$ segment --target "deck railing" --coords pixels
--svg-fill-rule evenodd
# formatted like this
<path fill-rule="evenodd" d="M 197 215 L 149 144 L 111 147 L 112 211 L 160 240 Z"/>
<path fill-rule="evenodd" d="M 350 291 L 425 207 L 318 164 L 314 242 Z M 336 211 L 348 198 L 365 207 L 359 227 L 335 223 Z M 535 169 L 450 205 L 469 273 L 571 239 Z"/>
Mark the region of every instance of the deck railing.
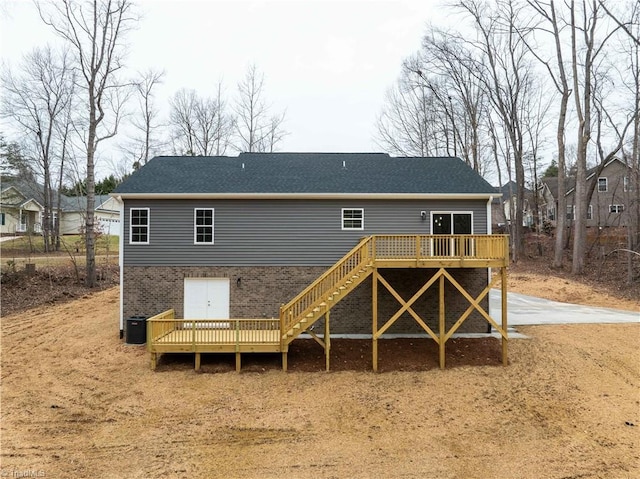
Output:
<path fill-rule="evenodd" d="M 508 243 L 506 235 L 375 235 L 373 239 L 373 255 L 376 261 L 393 260 L 412 260 L 423 261 L 437 259 L 499 260 L 508 258 Z"/>
<path fill-rule="evenodd" d="M 298 322 L 298 318 L 309 313 L 317 303 L 325 298 L 335 290 L 336 286 L 345 278 L 350 277 L 372 261 L 372 243 L 371 236 L 363 239 L 360 243 L 331 267 L 310 285 L 280 309 L 280 316 L 282 320 L 281 331 L 285 332 Z"/>
<path fill-rule="evenodd" d="M 260 344 L 277 342 L 280 329 L 280 319 L 175 319 L 173 310 L 169 310 L 147 320 L 148 348 L 152 351 L 159 346 L 166 347 L 181 345 L 188 350 L 191 344 L 193 351 L 197 350 L 196 346 L 213 344 L 220 345 L 237 345 Z"/>

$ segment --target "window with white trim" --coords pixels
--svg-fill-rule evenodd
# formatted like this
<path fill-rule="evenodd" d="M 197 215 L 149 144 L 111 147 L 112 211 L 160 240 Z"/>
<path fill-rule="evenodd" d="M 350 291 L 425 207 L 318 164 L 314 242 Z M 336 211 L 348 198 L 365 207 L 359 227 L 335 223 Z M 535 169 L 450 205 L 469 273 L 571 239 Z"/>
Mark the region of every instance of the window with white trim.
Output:
<path fill-rule="evenodd" d="M 606 177 L 599 177 L 598 180 L 598 192 L 606 192 L 608 189 L 608 181 Z"/>
<path fill-rule="evenodd" d="M 130 244 L 149 244 L 150 208 L 130 208 Z"/>
<path fill-rule="evenodd" d="M 214 208 L 194 208 L 194 244 L 214 244 Z"/>
<path fill-rule="evenodd" d="M 622 213 L 624 210 L 624 205 L 620 204 L 612 204 L 614 205 L 610 205 L 610 213 Z"/>
<path fill-rule="evenodd" d="M 573 220 L 575 216 L 575 206 L 571 205 L 568 205 L 566 208 L 566 219 L 569 220 Z"/>
<path fill-rule="evenodd" d="M 551 220 L 555 220 L 555 207 L 553 206 L 548 208 L 548 219 Z"/>
<path fill-rule="evenodd" d="M 589 204 L 591 205 L 588 205 L 586 217 L 587 220 L 592 220 L 593 218 L 593 205 Z"/>
<path fill-rule="evenodd" d="M 628 192 L 629 190 L 629 177 L 627 176 L 626 175 L 623 179 L 623 190 L 624 192 Z"/>
<path fill-rule="evenodd" d="M 354 208 L 350 209 L 344 208 L 342 210 L 342 230 L 364 230 L 364 209 L 360 208 Z"/>

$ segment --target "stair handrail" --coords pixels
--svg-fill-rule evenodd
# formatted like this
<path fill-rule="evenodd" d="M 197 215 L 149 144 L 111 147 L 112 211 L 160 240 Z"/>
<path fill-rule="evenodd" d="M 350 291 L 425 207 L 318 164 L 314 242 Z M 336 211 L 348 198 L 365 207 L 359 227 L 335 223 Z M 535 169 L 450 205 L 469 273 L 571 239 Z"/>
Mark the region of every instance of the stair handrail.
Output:
<path fill-rule="evenodd" d="M 356 246 L 322 274 L 291 300 L 280 308 L 281 331 L 284 333 L 296 322 L 300 313 L 288 315 L 288 311 L 305 299 L 307 304 L 304 311 L 320 300 L 328 293 L 333 291 L 336 287 L 336 283 L 346 279 L 349 273 L 364 263 L 373 260 L 372 241 L 372 235 L 362 239 Z M 335 278 L 331 281 L 325 281 L 342 268 L 359 253 L 363 253 L 359 262 L 338 278 Z M 315 290 L 321 285 L 321 291 Z"/>

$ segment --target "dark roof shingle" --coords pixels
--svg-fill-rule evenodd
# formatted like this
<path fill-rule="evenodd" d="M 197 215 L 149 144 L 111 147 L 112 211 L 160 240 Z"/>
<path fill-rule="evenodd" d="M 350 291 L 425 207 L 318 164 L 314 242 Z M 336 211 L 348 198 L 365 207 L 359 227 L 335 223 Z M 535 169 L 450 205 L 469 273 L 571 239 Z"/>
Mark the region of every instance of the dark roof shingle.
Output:
<path fill-rule="evenodd" d="M 174 194 L 207 193 L 229 194 L 256 193 L 306 194 L 345 193 L 452 194 L 495 194 L 495 189 L 460 159 L 451 157 L 405 158 L 392 157 L 382 153 L 242 153 L 237 157 L 156 157 L 118 186 L 113 193 L 128 194 Z"/>

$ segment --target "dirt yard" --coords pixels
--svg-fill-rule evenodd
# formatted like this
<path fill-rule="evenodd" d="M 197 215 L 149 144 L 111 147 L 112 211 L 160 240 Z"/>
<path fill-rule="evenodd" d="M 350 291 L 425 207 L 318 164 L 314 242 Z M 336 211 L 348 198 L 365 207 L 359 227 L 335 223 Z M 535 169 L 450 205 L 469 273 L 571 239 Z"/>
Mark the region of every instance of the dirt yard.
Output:
<path fill-rule="evenodd" d="M 640 478 L 640 325 L 581 325 L 520 328 L 530 339 L 510 340 L 509 367 L 500 366 L 500 346 L 497 340 L 459 340 L 448 347 L 448 369 L 439 371 L 432 341 L 385 342 L 380 351 L 381 374 L 370 373 L 370 345 L 333 341 L 332 364 L 336 371 L 325 374 L 321 348 L 303 340 L 290 355 L 291 372 L 281 372 L 278 356 L 243 357 L 243 374 L 233 372 L 233 357 L 205 356 L 200 374 L 193 371 L 193 357 L 165 357 L 156 372 L 151 372 L 144 347 L 123 345 L 118 338 L 118 289 L 112 288 L 62 304 L 48 305 L 2 318 L 2 418 L 1 477 L 110 478 L 285 478 L 558 478 Z M 574 283 L 521 272 L 511 276 L 512 290 L 533 293 L 537 290 L 558 299 L 573 297 L 611 307 L 611 296 Z M 638 303 L 617 301 L 616 306 L 639 311 Z"/>

